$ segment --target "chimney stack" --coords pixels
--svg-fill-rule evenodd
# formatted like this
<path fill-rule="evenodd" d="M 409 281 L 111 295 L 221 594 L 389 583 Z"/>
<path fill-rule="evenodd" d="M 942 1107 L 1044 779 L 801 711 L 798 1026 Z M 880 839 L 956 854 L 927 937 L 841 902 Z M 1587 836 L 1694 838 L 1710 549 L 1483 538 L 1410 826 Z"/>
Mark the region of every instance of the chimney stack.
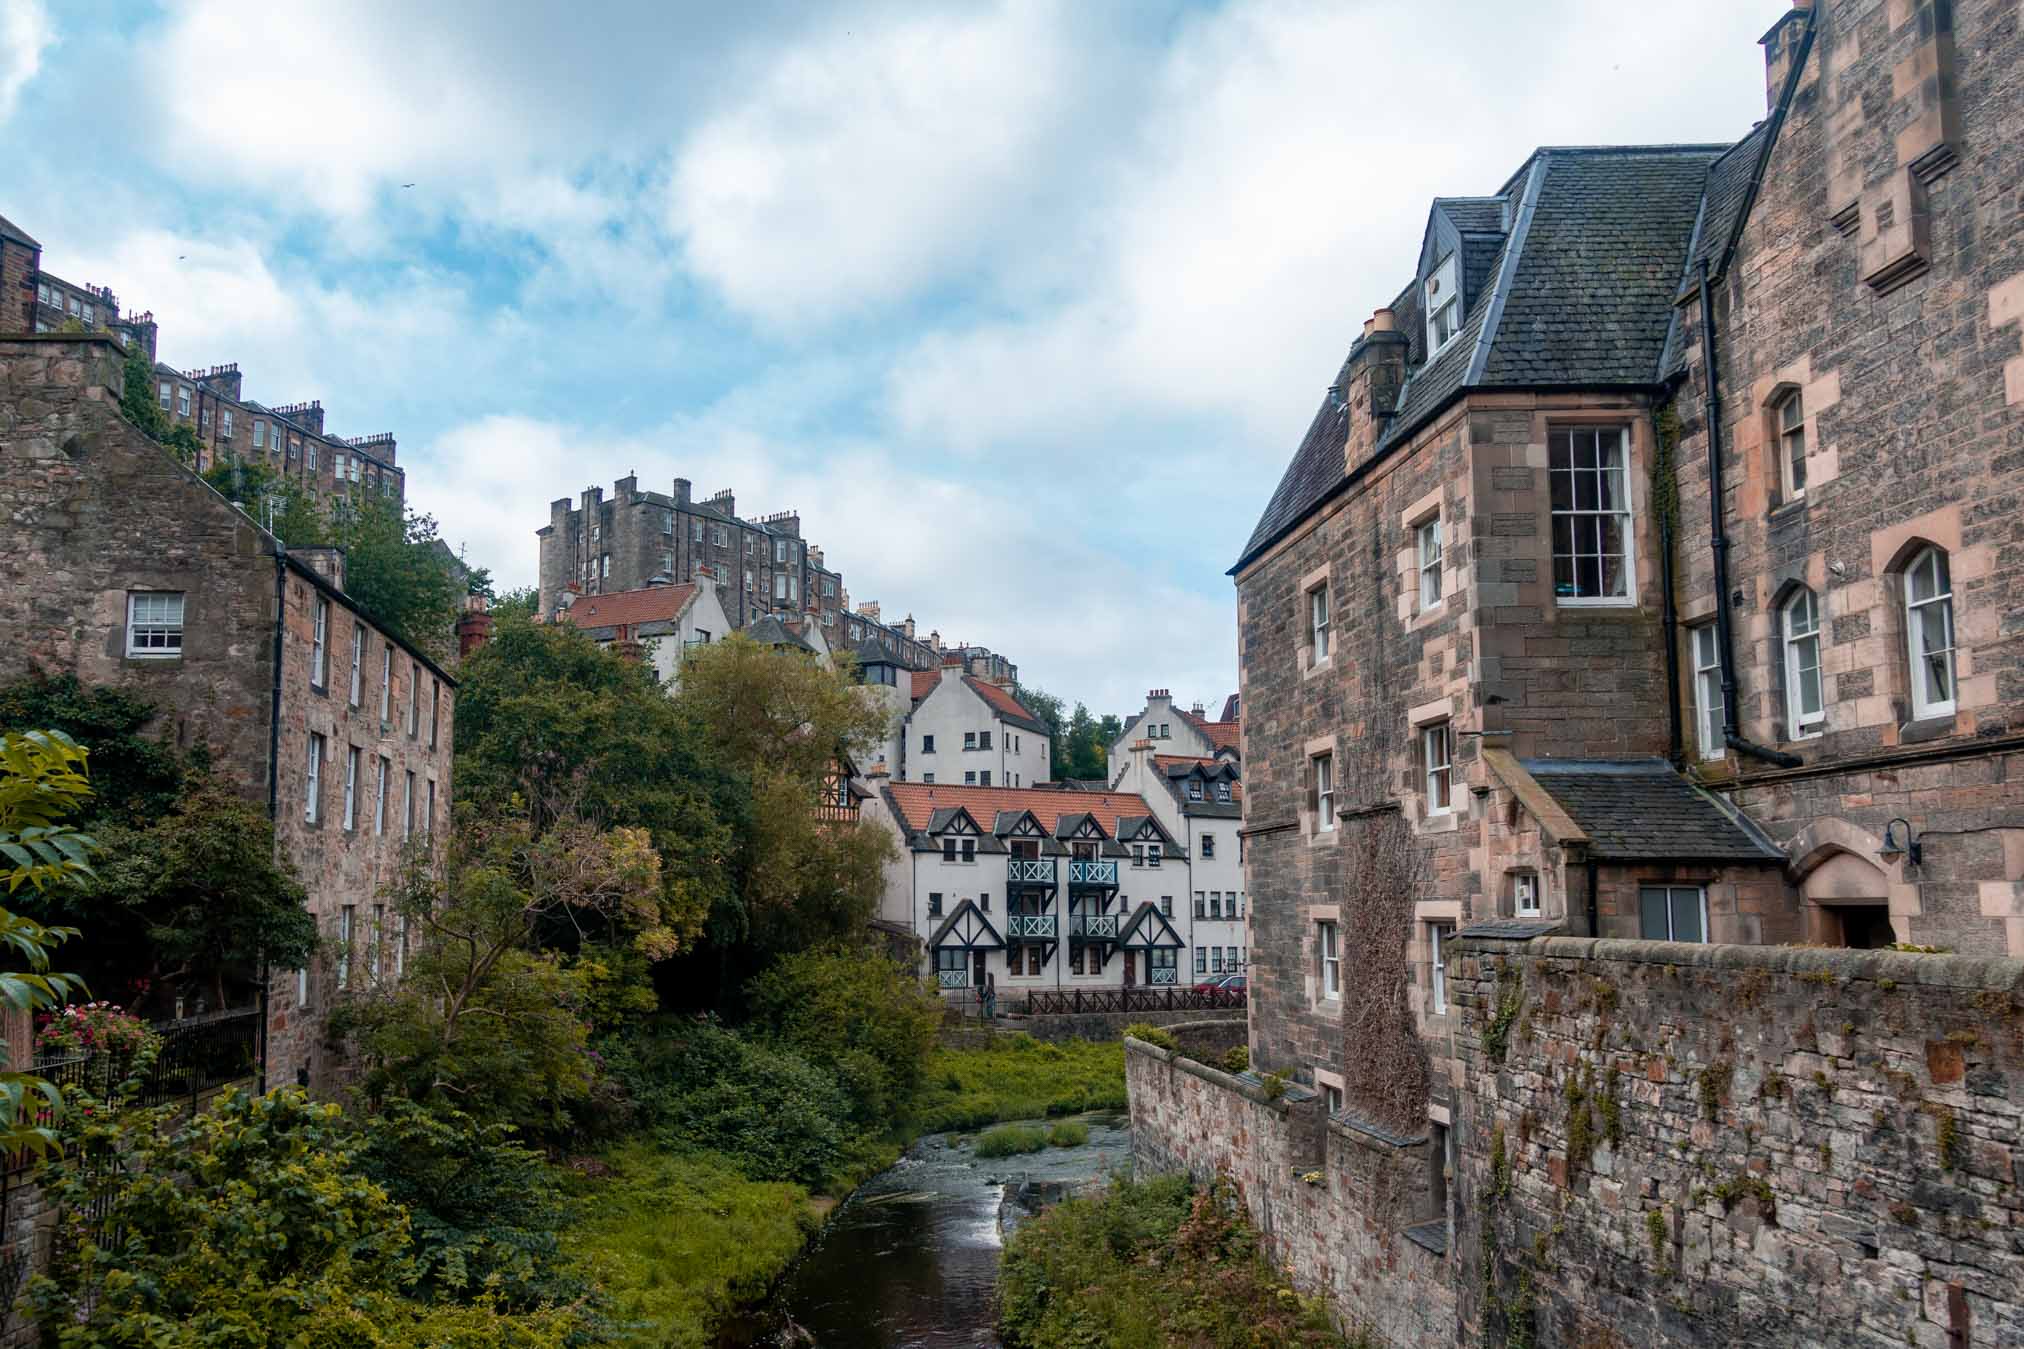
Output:
<path fill-rule="evenodd" d="M 460 660 L 467 658 L 488 641 L 495 620 L 489 612 L 489 602 L 481 593 L 466 596 L 463 613 L 455 626 Z"/>

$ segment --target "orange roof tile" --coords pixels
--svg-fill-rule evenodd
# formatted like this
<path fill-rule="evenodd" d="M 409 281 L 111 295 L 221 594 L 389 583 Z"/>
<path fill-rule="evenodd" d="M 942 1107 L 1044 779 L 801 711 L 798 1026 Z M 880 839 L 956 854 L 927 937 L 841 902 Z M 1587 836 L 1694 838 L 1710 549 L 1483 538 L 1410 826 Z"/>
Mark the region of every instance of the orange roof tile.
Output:
<path fill-rule="evenodd" d="M 1209 721 L 1190 712 L 1182 712 L 1181 715 L 1207 737 L 1215 749 L 1241 749 L 1240 738 L 1240 721 Z"/>
<path fill-rule="evenodd" d="M 992 709 L 1000 718 L 1013 718 L 1039 726 L 1043 724 L 1007 690 L 965 674 L 963 679 Z M 918 703 L 929 695 L 940 680 L 941 670 L 912 672 L 912 701 Z"/>
<path fill-rule="evenodd" d="M 658 586 L 626 591 L 580 596 L 567 608 L 561 611 L 561 618 L 581 628 L 593 628 L 636 625 L 648 622 L 676 620 L 696 593 L 697 587 L 692 584 L 671 586 Z"/>
<path fill-rule="evenodd" d="M 893 782 L 885 786 L 910 830 L 924 831 L 937 809 L 962 807 L 967 810 L 983 830 L 991 829 L 998 812 L 1030 810 L 1051 835 L 1056 832 L 1062 817 L 1086 813 L 1093 815 L 1111 838 L 1115 839 L 1120 816 L 1149 816 L 1153 812 L 1140 794 L 1115 792 L 1070 792 L 1033 788 L 1005 788 Z"/>

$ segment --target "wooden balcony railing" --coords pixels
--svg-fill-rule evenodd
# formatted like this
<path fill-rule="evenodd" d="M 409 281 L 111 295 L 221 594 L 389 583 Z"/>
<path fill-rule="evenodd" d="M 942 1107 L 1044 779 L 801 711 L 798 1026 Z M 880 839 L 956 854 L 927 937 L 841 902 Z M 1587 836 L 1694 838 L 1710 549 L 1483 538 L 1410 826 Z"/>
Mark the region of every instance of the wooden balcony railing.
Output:
<path fill-rule="evenodd" d="M 1070 864 L 1069 883 L 1071 887 L 1108 888 L 1115 889 L 1118 883 L 1117 863 L 1113 861 L 1072 860 Z"/>
<path fill-rule="evenodd" d="M 1071 937 L 1087 940 L 1106 940 L 1113 941 L 1117 938 L 1120 914 L 1076 914 L 1071 916 Z"/>
<path fill-rule="evenodd" d="M 1012 941 L 1031 940 L 1054 940 L 1057 935 L 1057 920 L 1054 914 L 1015 914 L 1007 917 L 1007 939 Z"/>
<path fill-rule="evenodd" d="M 1008 885 L 1037 885 L 1051 888 L 1056 884 L 1057 872 L 1055 858 L 1026 858 L 1014 857 L 1008 861 Z"/>

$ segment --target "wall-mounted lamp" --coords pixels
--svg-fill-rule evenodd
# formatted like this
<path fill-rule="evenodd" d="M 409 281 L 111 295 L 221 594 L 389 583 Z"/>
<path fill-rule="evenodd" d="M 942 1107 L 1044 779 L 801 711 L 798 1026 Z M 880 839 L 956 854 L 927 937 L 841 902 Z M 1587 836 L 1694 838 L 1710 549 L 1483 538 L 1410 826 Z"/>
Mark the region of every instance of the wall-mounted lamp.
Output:
<path fill-rule="evenodd" d="M 1920 865 L 1922 860 L 1922 845 L 1914 835 L 1910 823 L 1902 817 L 1892 818 L 1886 827 L 1886 831 L 1878 857 L 1887 863 L 1893 863 L 1902 858 L 1914 866 Z M 1902 825 L 1903 835 L 1901 840 L 1897 832 Z"/>

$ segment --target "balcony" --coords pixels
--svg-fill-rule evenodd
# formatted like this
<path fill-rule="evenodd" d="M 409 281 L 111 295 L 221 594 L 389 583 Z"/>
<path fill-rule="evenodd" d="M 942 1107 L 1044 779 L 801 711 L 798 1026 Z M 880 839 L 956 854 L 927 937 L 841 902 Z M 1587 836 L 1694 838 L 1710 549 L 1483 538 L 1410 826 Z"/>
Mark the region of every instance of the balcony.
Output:
<path fill-rule="evenodd" d="M 1118 934 L 1120 914 L 1074 914 L 1071 919 L 1071 934 L 1075 939 L 1115 941 Z"/>
<path fill-rule="evenodd" d="M 1118 882 L 1117 862 L 1113 861 L 1074 860 L 1070 862 L 1069 881 L 1071 888 L 1087 888 L 1116 889 Z"/>
<path fill-rule="evenodd" d="M 940 989 L 960 989 L 969 987 L 969 971 L 965 969 L 942 969 L 937 971 L 938 981 Z"/>
<path fill-rule="evenodd" d="M 1057 935 L 1057 920 L 1054 914 L 1015 914 L 1007 917 L 1007 941 L 1053 941 Z"/>
<path fill-rule="evenodd" d="M 1008 885 L 1032 885 L 1053 888 L 1057 881 L 1056 860 L 1051 858 L 1026 858 L 1014 857 L 1008 861 Z"/>

